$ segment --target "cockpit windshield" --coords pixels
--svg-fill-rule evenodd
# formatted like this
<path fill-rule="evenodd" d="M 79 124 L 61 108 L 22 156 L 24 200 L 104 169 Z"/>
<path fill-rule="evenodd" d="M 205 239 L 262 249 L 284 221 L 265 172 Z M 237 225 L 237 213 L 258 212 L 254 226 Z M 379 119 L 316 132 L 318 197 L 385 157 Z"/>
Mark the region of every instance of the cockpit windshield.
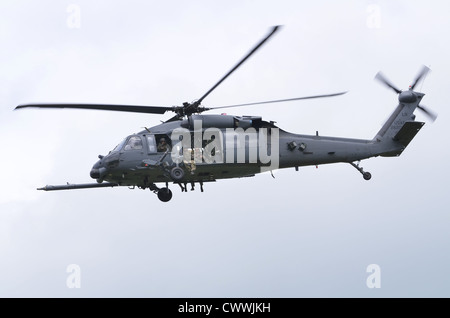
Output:
<path fill-rule="evenodd" d="M 121 150 L 127 139 L 128 138 L 123 139 L 112 151 L 113 152 L 117 152 Z"/>
<path fill-rule="evenodd" d="M 128 137 L 123 140 L 110 152 L 117 152 L 125 150 L 125 151 L 132 150 L 141 150 L 143 149 L 143 145 L 141 137 L 136 135 L 134 136 Z"/>

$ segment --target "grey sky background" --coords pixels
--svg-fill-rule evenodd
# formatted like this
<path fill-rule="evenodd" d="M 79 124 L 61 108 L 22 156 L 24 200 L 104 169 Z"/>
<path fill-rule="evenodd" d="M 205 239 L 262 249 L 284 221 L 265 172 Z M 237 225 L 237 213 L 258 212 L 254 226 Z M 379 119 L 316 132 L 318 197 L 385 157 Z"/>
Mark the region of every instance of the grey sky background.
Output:
<path fill-rule="evenodd" d="M 0 5 L 0 140 L 2 144 L 0 196 L 0 297 L 450 297 L 450 227 L 448 183 L 449 134 L 447 101 L 449 62 L 450 3 L 441 1 L 176 1 L 1 1 Z M 397 105 L 397 95 L 372 79 L 380 69 L 398 87 L 406 90 L 423 64 L 433 69 L 417 89 L 426 93 L 423 103 L 440 115 L 434 124 L 417 111 L 417 119 L 427 123 L 400 158 L 373 158 L 360 163 L 374 177 L 367 183 L 351 165 L 341 164 L 283 170 L 250 178 L 221 181 L 205 185 L 205 191 L 182 193 L 173 185 L 174 199 L 162 204 L 152 192 L 122 188 L 39 193 L 35 188 L 49 184 L 92 182 L 88 174 L 99 154 L 105 154 L 126 136 L 170 118 L 171 114 L 161 116 L 73 110 L 12 110 L 20 103 L 79 102 L 172 106 L 198 99 L 257 43 L 273 25 L 284 25 L 283 29 L 203 102 L 206 107 L 347 91 L 346 95 L 335 98 L 231 109 L 226 113 L 240 115 L 260 115 L 290 132 L 371 139 Z M 81 268 L 81 288 L 68 288 L 66 267 L 75 263 Z M 366 267 L 375 263 L 381 268 L 381 288 L 368 288 Z M 74 7 L 80 14 L 74 28 Z"/>

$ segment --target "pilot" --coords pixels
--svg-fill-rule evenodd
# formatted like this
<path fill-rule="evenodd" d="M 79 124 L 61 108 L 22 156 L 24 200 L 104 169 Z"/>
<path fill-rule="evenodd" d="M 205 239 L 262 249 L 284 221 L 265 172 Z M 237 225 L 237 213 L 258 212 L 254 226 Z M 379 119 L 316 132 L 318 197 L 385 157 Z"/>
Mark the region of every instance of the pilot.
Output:
<path fill-rule="evenodd" d="M 142 140 L 138 137 L 131 137 L 128 142 L 124 149 L 125 150 L 131 150 L 142 149 Z"/>
<path fill-rule="evenodd" d="M 132 149 L 142 149 L 142 140 L 139 138 L 135 138 L 134 143 L 132 147 Z"/>
<path fill-rule="evenodd" d="M 157 149 L 160 152 L 164 152 L 168 150 L 170 150 L 170 146 L 166 143 L 166 139 L 164 137 L 160 139 Z"/>

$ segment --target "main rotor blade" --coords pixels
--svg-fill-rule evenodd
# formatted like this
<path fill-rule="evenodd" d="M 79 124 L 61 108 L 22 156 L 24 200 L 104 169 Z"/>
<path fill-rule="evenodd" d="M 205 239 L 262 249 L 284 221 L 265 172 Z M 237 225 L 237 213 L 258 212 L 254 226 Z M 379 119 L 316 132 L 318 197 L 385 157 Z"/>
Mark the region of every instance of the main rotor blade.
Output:
<path fill-rule="evenodd" d="M 208 91 L 199 99 L 196 101 L 197 105 L 200 105 L 204 98 L 205 98 L 218 86 L 229 76 L 239 67 L 253 54 L 280 28 L 280 26 L 274 26 L 268 35 L 255 46 L 239 63 L 235 66 L 224 76 Z"/>
<path fill-rule="evenodd" d="M 431 69 L 424 65 L 421 70 L 419 74 L 417 76 L 414 82 L 411 86 L 411 89 L 414 90 L 415 86 L 418 84 L 421 79 L 427 75 L 430 70 Z"/>
<path fill-rule="evenodd" d="M 232 105 L 207 108 L 207 110 L 219 109 L 224 108 L 238 107 L 245 106 L 263 104 L 273 103 L 286 102 L 293 101 L 310 99 L 323 98 L 337 96 L 342 95 L 348 93 L 346 92 L 341 92 L 339 93 L 329 94 L 323 95 L 319 95 L 303 97 L 294 98 L 286 99 L 275 100 L 258 102 L 241 104 Z"/>
<path fill-rule="evenodd" d="M 129 112 L 141 113 L 164 114 L 165 112 L 174 110 L 174 107 L 150 106 L 122 105 L 99 104 L 24 104 L 16 107 L 15 110 L 25 108 L 60 108 L 81 109 L 104 110 L 114 111 Z"/>
<path fill-rule="evenodd" d="M 391 82 L 386 79 L 384 75 L 380 72 L 378 72 L 375 77 L 375 79 L 376 79 L 383 83 L 387 86 L 394 90 L 397 94 L 400 94 L 401 92 L 401 90 L 400 90 L 394 86 Z"/>
<path fill-rule="evenodd" d="M 420 105 L 416 106 L 425 113 L 424 114 L 428 116 L 433 122 L 437 119 L 437 114 L 433 112 L 424 106 Z"/>

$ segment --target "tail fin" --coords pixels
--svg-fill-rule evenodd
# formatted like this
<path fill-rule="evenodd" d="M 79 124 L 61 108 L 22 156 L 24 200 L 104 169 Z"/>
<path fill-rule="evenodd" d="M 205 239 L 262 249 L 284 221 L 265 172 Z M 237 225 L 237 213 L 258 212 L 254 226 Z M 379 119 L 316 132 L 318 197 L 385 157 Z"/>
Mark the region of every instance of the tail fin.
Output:
<path fill-rule="evenodd" d="M 395 110 L 375 136 L 373 141 L 377 146 L 376 153 L 379 155 L 388 157 L 393 156 L 399 156 L 415 136 L 425 123 L 416 121 L 415 120 L 414 112 L 425 94 L 410 90 L 399 93 L 399 104 Z"/>

